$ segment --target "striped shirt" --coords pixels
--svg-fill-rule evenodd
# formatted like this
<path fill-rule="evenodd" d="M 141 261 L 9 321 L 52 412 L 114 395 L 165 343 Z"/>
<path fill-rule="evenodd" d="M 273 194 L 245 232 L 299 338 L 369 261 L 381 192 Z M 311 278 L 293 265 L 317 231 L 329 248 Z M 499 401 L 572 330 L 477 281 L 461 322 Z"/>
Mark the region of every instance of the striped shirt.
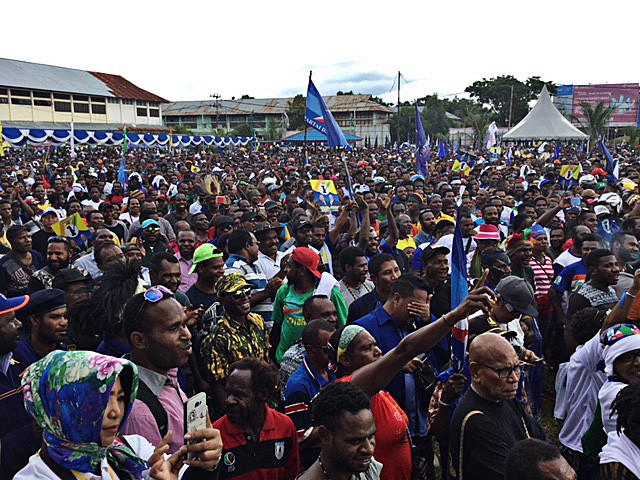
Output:
<path fill-rule="evenodd" d="M 267 279 L 265 274 L 257 263 L 249 263 L 245 257 L 237 254 L 231 254 L 226 262 L 225 275 L 233 273 L 240 273 L 248 283 L 252 285 L 251 296 L 263 290 L 267 287 Z M 251 312 L 261 315 L 266 322 L 270 322 L 273 310 L 273 303 L 269 297 L 258 304 L 252 306 Z"/>
<path fill-rule="evenodd" d="M 534 272 L 534 278 L 536 290 L 536 297 L 539 298 L 546 296 L 551 286 L 554 276 L 553 261 L 547 255 L 543 253 L 543 258 L 542 263 L 535 258 L 533 256 L 530 261 L 530 266 Z"/>

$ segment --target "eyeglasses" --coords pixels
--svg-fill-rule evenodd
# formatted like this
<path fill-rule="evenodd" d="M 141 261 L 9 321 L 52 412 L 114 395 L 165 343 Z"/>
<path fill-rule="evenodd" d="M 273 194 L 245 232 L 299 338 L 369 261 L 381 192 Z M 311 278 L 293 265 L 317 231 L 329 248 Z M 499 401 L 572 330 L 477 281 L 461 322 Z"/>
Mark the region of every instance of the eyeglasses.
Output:
<path fill-rule="evenodd" d="M 640 358 L 640 350 L 634 350 L 625 353 L 617 357 L 616 361 L 617 360 L 621 362 L 626 364 L 628 363 L 632 363 L 636 360 Z"/>
<path fill-rule="evenodd" d="M 506 379 L 514 375 L 517 377 L 520 377 L 524 371 L 525 365 L 522 363 L 514 367 L 499 368 L 500 369 L 486 365 L 476 361 L 475 363 L 481 366 L 489 369 L 494 371 L 498 376 L 498 377 L 502 379 Z"/>
<path fill-rule="evenodd" d="M 235 292 L 228 294 L 233 300 L 238 300 L 242 299 L 242 298 L 250 295 L 251 293 L 252 288 L 250 287 L 245 287 Z"/>
<path fill-rule="evenodd" d="M 135 316 L 136 319 L 139 316 L 147 301 L 152 303 L 156 303 L 163 299 L 165 295 L 173 296 L 174 295 L 172 291 L 162 285 L 158 285 L 150 288 L 144 292 L 144 300 L 141 305 Z"/>

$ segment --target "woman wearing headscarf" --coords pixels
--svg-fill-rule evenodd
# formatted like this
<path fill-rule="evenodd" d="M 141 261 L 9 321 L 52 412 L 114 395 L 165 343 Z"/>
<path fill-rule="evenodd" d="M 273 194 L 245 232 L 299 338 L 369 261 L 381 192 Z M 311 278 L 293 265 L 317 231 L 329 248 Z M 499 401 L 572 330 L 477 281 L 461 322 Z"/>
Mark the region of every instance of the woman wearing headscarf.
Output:
<path fill-rule="evenodd" d="M 86 351 L 56 351 L 28 367 L 22 381 L 25 407 L 43 431 L 43 443 L 39 452 L 30 459 L 29 464 L 15 476 L 15 480 L 54 479 L 103 479 L 108 480 L 153 478 L 162 480 L 178 479 L 187 469 L 186 464 L 201 470 L 216 467 L 222 447 L 214 439 L 183 447 L 170 458 L 165 458 L 171 433 L 155 448 L 139 435 L 121 436 L 119 432 L 126 421 L 137 393 L 138 383 L 137 367 L 130 361 Z M 193 438 L 212 438 L 212 428 L 193 433 Z M 187 451 L 197 452 L 200 460 L 189 461 L 184 459 Z"/>
<path fill-rule="evenodd" d="M 486 279 L 484 277 L 480 284 L 456 309 L 437 320 L 404 337 L 396 347 L 383 356 L 373 336 L 364 328 L 356 325 L 349 325 L 335 332 L 329 342 L 332 361 L 341 377 L 338 381 L 349 381 L 354 383 L 371 397 L 371 407 L 377 426 L 376 445 L 374 457 L 384 465 L 380 478 L 392 480 L 411 479 L 413 468 L 426 469 L 426 465 L 412 465 L 411 444 L 408 428 L 408 419 L 405 413 L 387 392 L 382 391 L 401 370 L 408 373 L 419 372 L 422 362 L 414 357 L 432 349 L 445 335 L 449 334 L 456 322 L 480 310 L 489 310 L 493 293 L 483 285 Z M 425 317 L 429 318 L 427 301 Z M 414 476 L 422 478 L 425 472 Z"/>

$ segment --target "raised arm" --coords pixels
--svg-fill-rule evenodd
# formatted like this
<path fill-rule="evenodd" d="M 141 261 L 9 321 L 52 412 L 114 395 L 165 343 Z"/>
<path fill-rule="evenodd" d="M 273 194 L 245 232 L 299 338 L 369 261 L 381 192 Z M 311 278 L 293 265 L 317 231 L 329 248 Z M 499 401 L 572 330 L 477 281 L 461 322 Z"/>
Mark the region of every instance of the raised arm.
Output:
<path fill-rule="evenodd" d="M 540 225 L 544 227 L 546 226 L 548 222 L 552 220 L 560 210 L 567 209 L 571 207 L 571 199 L 568 197 L 564 197 L 560 202 L 560 203 L 553 208 L 549 209 L 536 220 L 535 223 Z"/>

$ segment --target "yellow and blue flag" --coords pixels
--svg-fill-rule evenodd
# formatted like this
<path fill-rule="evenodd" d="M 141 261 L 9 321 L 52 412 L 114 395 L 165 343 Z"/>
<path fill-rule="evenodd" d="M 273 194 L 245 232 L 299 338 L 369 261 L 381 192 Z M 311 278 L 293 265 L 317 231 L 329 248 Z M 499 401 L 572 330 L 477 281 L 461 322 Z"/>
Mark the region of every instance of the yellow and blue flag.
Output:
<path fill-rule="evenodd" d="M 68 238 L 69 241 L 81 249 L 85 249 L 92 237 L 91 233 L 83 218 L 82 218 L 78 212 L 52 225 L 52 228 L 56 234 L 56 235 Z"/>

